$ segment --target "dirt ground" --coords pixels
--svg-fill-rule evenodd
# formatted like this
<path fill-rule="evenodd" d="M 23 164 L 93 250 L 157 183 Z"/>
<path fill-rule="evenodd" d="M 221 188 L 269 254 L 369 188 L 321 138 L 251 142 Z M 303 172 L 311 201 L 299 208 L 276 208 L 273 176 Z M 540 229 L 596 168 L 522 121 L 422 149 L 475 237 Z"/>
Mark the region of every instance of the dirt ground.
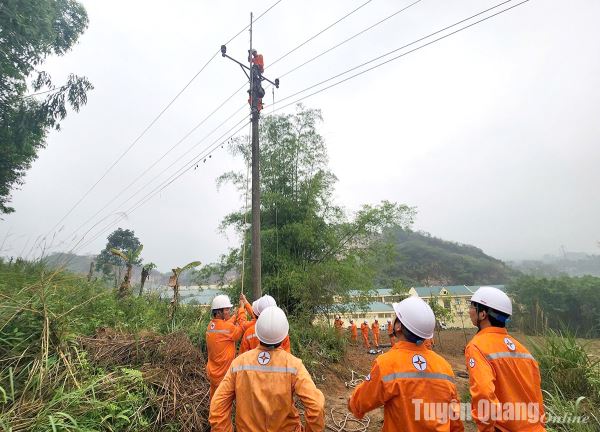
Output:
<path fill-rule="evenodd" d="M 326 401 L 326 424 L 332 424 L 331 415 L 331 409 L 335 408 L 338 421 L 344 418 L 343 413 L 347 413 L 347 401 L 354 389 L 346 386 L 346 382 L 352 381 L 352 371 L 362 376 L 368 374 L 376 355 L 368 354 L 362 346 L 355 346 L 349 345 L 348 351 L 344 361 L 331 367 L 320 375 L 315 377 L 317 385 L 325 395 Z M 443 356 L 451 365 L 455 373 L 458 392 L 462 400 L 468 392 L 468 378 L 462 376 L 466 369 L 464 363 L 465 335 L 467 341 L 475 334 L 475 330 L 469 330 L 463 333 L 463 330 L 447 330 L 434 337 L 434 350 Z M 370 422 L 367 431 L 371 432 L 380 431 L 383 423 L 383 408 L 369 412 Z M 473 423 L 465 424 L 465 430 L 469 432 L 475 432 L 476 428 Z M 349 429 L 358 427 L 358 424 L 348 424 Z M 384 353 L 390 349 L 389 345 L 382 349 Z M 359 378 L 355 373 L 354 377 Z"/>

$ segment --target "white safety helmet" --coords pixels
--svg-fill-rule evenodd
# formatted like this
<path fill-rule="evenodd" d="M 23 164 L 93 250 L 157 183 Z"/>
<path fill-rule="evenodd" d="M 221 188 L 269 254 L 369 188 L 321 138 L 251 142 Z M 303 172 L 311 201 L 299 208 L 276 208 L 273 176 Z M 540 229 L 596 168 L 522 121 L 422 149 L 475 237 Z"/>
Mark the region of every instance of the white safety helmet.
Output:
<path fill-rule="evenodd" d="M 259 300 L 258 308 L 259 310 L 259 315 L 263 311 L 269 307 L 273 306 L 277 306 L 277 304 L 275 300 L 272 296 L 268 295 L 263 295 Z"/>
<path fill-rule="evenodd" d="M 256 299 L 252 304 L 252 308 L 254 315 L 259 316 L 260 314 L 258 306 L 259 302 L 260 299 Z"/>
<path fill-rule="evenodd" d="M 364 324 L 368 324 L 367 320 L 364 320 Z"/>
<path fill-rule="evenodd" d="M 400 302 L 392 304 L 395 313 L 402 325 L 415 335 L 423 339 L 428 339 L 433 338 L 435 326 L 435 316 L 430 306 L 420 298 L 415 296 L 411 296 Z"/>
<path fill-rule="evenodd" d="M 212 300 L 211 309 L 212 310 L 216 310 L 234 307 L 231 303 L 230 298 L 226 295 L 218 295 Z"/>
<path fill-rule="evenodd" d="M 340 315 L 336 315 L 335 317 L 336 319 L 340 319 Z"/>
<path fill-rule="evenodd" d="M 471 298 L 471 302 L 475 302 L 510 316 L 512 313 L 512 303 L 509 297 L 501 290 L 497 288 L 488 286 L 482 286 L 475 292 Z"/>
<path fill-rule="evenodd" d="M 258 339 L 265 345 L 273 345 L 282 342 L 288 334 L 289 328 L 289 324 L 284 311 L 276 306 L 271 306 L 261 311 L 261 313 L 255 325 L 255 332 Z"/>

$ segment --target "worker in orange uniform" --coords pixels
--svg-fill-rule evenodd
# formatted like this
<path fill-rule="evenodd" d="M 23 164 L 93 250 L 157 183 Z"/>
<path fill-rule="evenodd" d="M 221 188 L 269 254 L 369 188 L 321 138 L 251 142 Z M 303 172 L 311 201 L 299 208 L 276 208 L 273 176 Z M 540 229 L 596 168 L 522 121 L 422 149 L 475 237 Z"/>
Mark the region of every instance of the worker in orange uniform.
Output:
<path fill-rule="evenodd" d="M 259 344 L 255 331 L 255 326 L 257 318 L 260 316 L 261 311 L 272 306 L 277 306 L 276 302 L 272 296 L 268 295 L 264 295 L 264 296 L 256 300 L 252 305 L 253 314 L 254 318 L 245 332 L 244 332 L 240 346 L 239 354 L 241 354 L 252 349 L 256 348 Z M 286 337 L 280 346 L 287 352 L 291 352 L 291 346 L 289 336 Z"/>
<path fill-rule="evenodd" d="M 390 345 L 393 347 L 396 341 L 394 335 L 393 325 L 391 321 L 391 320 L 388 319 L 387 322 L 387 331 L 390 341 Z"/>
<path fill-rule="evenodd" d="M 469 372 L 470 390 L 472 401 L 472 417 L 480 432 L 509 431 L 544 431 L 544 410 L 539 365 L 526 348 L 507 332 L 506 324 L 512 314 L 512 302 L 504 292 L 494 287 L 481 287 L 472 295 L 469 313 L 472 323 L 478 328 L 478 332 L 469 343 L 465 350 L 466 365 Z M 525 413 L 518 417 L 507 412 L 512 407 L 513 413 L 526 405 Z"/>
<path fill-rule="evenodd" d="M 379 324 L 377 319 L 376 318 L 371 327 L 373 334 L 374 343 L 376 351 L 377 350 L 379 350 L 379 341 L 380 331 Z"/>
<path fill-rule="evenodd" d="M 248 62 L 252 64 L 257 66 L 258 70 L 261 74 L 264 72 L 264 62 L 263 55 L 259 54 L 258 54 L 256 49 L 250 49 L 252 50 L 248 50 L 249 55 L 248 58 Z"/>
<path fill-rule="evenodd" d="M 448 362 L 439 355 L 423 346 L 423 341 L 433 336 L 435 321 L 434 313 L 426 302 L 417 297 L 409 297 L 401 302 L 392 304 L 397 318 L 394 323 L 394 334 L 398 340 L 391 350 L 377 357 L 368 376 L 354 391 L 348 403 L 348 408 L 356 418 L 361 419 L 368 412 L 379 407 L 384 406 L 384 421 L 382 431 L 423 432 L 427 431 L 462 432 L 464 428 L 460 418 L 460 408 L 452 369 Z M 438 415 L 435 409 L 439 407 L 448 410 L 445 415 Z"/>
<path fill-rule="evenodd" d="M 242 294 L 240 301 L 240 306 L 236 315 L 231 316 L 232 303 L 227 295 L 217 295 L 213 300 L 211 305 L 212 319 L 208 325 L 206 333 L 206 343 L 208 354 L 208 360 L 206 366 L 206 371 L 210 384 L 210 395 L 212 396 L 226 373 L 232 361 L 235 357 L 236 343 L 242 336 L 248 324 L 246 316 L 246 310 L 252 310 L 246 299 Z"/>
<path fill-rule="evenodd" d="M 260 113 L 263 107 L 262 99 L 265 95 L 265 91 L 261 84 L 262 78 L 262 74 L 264 71 L 264 60 L 262 55 L 257 53 L 257 49 L 253 49 L 248 51 L 248 60 L 251 65 L 250 72 L 252 78 L 251 80 L 254 92 L 257 96 L 257 109 Z M 251 106 L 253 106 L 252 95 L 250 91 L 250 93 L 248 101 Z"/>
<path fill-rule="evenodd" d="M 234 360 L 226 375 L 211 401 L 209 419 L 212 432 L 233 432 L 233 426 L 231 416 L 233 401 L 236 400 L 235 425 L 237 432 L 297 431 L 315 432 L 324 430 L 324 397 L 321 391 L 317 389 L 301 360 L 283 350 L 280 345 L 288 334 L 289 326 L 285 313 L 276 306 L 271 306 L 261 312 L 256 323 L 256 333 L 260 343 L 258 347 L 241 355 Z M 296 396 L 304 407 L 305 424 L 303 429 L 298 411 L 293 402 Z"/>
<path fill-rule="evenodd" d="M 341 336 L 343 332 L 343 327 L 344 321 L 342 320 L 341 319 L 340 315 L 336 315 L 335 318 L 334 323 L 334 327 L 336 330 L 337 334 Z"/>
<path fill-rule="evenodd" d="M 363 341 L 365 348 L 370 349 L 369 336 L 369 327 L 367 321 L 365 320 L 361 326 L 361 330 Z"/>
<path fill-rule="evenodd" d="M 357 339 L 358 335 L 357 327 L 353 320 L 351 318 L 350 322 L 349 331 L 350 329 L 351 340 L 354 345 L 358 344 L 357 343 Z"/>

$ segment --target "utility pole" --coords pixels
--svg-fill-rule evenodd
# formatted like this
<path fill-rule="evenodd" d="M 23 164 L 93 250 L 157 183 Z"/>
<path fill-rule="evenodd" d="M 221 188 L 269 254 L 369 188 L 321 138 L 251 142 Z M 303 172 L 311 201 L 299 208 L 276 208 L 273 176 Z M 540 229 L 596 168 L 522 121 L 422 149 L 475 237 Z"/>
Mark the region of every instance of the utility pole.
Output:
<path fill-rule="evenodd" d="M 250 48 L 248 51 L 248 66 L 237 60 L 227 55 L 227 50 L 225 45 L 221 45 L 221 50 L 222 56 L 227 58 L 238 64 L 242 69 L 248 78 L 250 85 L 249 93 L 250 99 L 252 131 L 251 148 L 252 180 L 252 238 L 251 261 L 252 287 L 253 298 L 257 299 L 262 296 L 261 281 L 261 245 L 260 196 L 260 161 L 259 128 L 260 111 L 262 108 L 262 99 L 265 93 L 261 85 L 261 81 L 267 81 L 279 89 L 279 78 L 273 82 L 262 75 L 263 70 L 262 57 L 257 54 L 252 45 L 252 30 L 253 16 L 251 12 L 250 19 Z"/>

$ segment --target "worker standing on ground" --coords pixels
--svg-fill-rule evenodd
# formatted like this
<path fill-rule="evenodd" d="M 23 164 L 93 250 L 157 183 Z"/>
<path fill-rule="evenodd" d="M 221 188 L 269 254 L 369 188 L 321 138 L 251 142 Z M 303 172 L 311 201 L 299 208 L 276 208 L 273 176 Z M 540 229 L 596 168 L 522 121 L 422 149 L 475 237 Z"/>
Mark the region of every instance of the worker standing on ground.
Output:
<path fill-rule="evenodd" d="M 396 341 L 393 332 L 393 326 L 391 320 L 388 319 L 387 322 L 387 331 L 390 341 L 390 345 L 393 347 Z"/>
<path fill-rule="evenodd" d="M 365 320 L 361 326 L 361 330 L 363 341 L 365 348 L 370 349 L 369 336 L 369 327 L 367 321 Z"/>
<path fill-rule="evenodd" d="M 277 306 L 275 299 L 269 295 L 265 295 L 258 299 L 253 303 L 252 308 L 254 318 L 242 336 L 239 353 L 240 354 L 255 348 L 259 345 L 259 342 L 255 332 L 255 326 L 257 318 L 260 316 L 261 311 L 273 306 Z M 288 352 L 291 352 L 290 336 L 286 336 L 281 345 L 284 350 Z"/>
<path fill-rule="evenodd" d="M 357 344 L 357 340 L 358 334 L 357 327 L 353 320 L 351 318 L 350 322 L 349 331 L 350 329 L 351 342 L 355 345 Z"/>
<path fill-rule="evenodd" d="M 344 322 L 341 319 L 340 315 L 336 315 L 335 318 L 334 323 L 334 327 L 336 330 L 338 335 L 341 336 L 343 332 L 343 326 Z"/>
<path fill-rule="evenodd" d="M 283 350 L 280 345 L 288 334 L 289 325 L 284 312 L 275 305 L 262 311 L 256 323 L 256 333 L 260 342 L 260 346 L 243 354 L 235 359 L 211 401 L 209 420 L 212 432 L 229 432 L 234 431 L 231 416 L 233 401 L 236 401 L 235 424 L 237 432 L 298 431 L 315 432 L 324 430 L 324 397 L 321 391 L 317 389 L 301 360 Z M 298 411 L 294 403 L 295 396 L 299 399 L 304 408 L 305 425 L 303 430 Z"/>
<path fill-rule="evenodd" d="M 348 403 L 348 408 L 356 418 L 361 419 L 368 412 L 379 407 L 384 406 L 384 421 L 382 431 L 423 432 L 427 431 L 446 432 L 460 432 L 465 429 L 459 418 L 460 407 L 452 369 L 448 362 L 436 353 L 425 348 L 422 344 L 425 339 L 432 337 L 435 325 L 434 313 L 426 302 L 417 297 L 409 297 L 401 302 L 392 304 L 397 318 L 394 323 L 394 334 L 398 340 L 391 350 L 377 357 L 368 376 L 354 391 Z M 440 416 L 435 412 L 438 406 L 452 411 L 452 415 Z M 432 407 L 434 414 L 430 415 Z"/>
<path fill-rule="evenodd" d="M 206 343 L 208 354 L 208 360 L 206 366 L 206 372 L 210 382 L 210 395 L 212 396 L 226 373 L 232 361 L 235 357 L 236 343 L 241 337 L 247 324 L 245 307 L 250 308 L 246 299 L 242 294 L 240 301 L 240 306 L 236 315 L 231 316 L 232 303 L 227 295 L 217 295 L 213 300 L 211 306 L 212 320 L 209 322 L 206 333 Z"/>
<path fill-rule="evenodd" d="M 379 324 L 377 319 L 376 318 L 372 325 L 373 338 L 376 351 L 377 350 L 379 350 L 379 341 L 380 331 Z"/>
<path fill-rule="evenodd" d="M 494 287 L 481 287 L 472 295 L 469 315 L 473 324 L 478 328 L 478 332 L 469 343 L 464 351 L 470 383 L 470 391 L 472 399 L 472 416 L 480 432 L 509 431 L 544 431 L 544 410 L 540 374 L 538 364 L 526 348 L 506 331 L 506 324 L 512 314 L 512 302 L 504 292 Z M 526 415 L 512 418 L 506 415 L 504 411 L 510 409 L 514 412 L 521 406 L 527 406 Z M 490 414 L 495 407 L 502 407 L 496 418 Z"/>

